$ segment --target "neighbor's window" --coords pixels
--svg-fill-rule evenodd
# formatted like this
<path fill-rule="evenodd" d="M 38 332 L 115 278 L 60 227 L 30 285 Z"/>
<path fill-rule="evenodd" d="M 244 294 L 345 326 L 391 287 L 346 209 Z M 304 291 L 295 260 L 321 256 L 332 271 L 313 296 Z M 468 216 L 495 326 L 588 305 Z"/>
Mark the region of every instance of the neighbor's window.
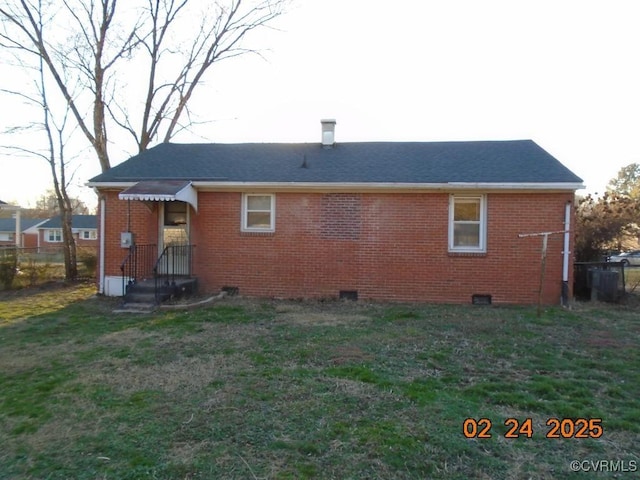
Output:
<path fill-rule="evenodd" d="M 97 239 L 97 232 L 94 230 L 85 230 L 81 232 L 80 237 L 81 239 L 88 240 L 93 240 Z"/>
<path fill-rule="evenodd" d="M 45 238 L 47 242 L 62 242 L 62 233 L 61 229 L 50 229 L 46 231 Z"/>
<path fill-rule="evenodd" d="M 271 194 L 244 194 L 242 200 L 243 205 L 242 212 L 242 231 L 256 231 L 273 232 L 275 229 L 275 195 Z"/>
<path fill-rule="evenodd" d="M 486 252 L 486 196 L 473 196 L 451 195 L 450 199 L 449 218 L 449 251 L 456 252 Z"/>

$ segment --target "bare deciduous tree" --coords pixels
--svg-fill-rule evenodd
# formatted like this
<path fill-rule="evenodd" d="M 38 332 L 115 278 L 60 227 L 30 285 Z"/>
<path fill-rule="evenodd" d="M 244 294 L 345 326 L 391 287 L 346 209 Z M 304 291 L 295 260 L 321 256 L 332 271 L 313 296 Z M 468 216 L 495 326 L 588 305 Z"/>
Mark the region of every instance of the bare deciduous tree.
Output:
<path fill-rule="evenodd" d="M 162 59 L 162 53 L 169 50 L 166 44 L 169 31 L 180 27 L 179 17 L 181 13 L 187 15 L 186 8 L 188 0 L 177 2 L 173 0 L 149 0 L 148 12 L 154 26 L 146 37 L 140 38 L 149 57 L 149 78 L 143 123 L 140 133 L 137 137 L 140 152 L 145 150 L 151 141 L 159 132 L 163 120 L 167 119 L 168 125 L 162 134 L 163 142 L 169 142 L 180 126 L 180 121 L 196 88 L 201 82 L 204 75 L 216 62 L 248 53 L 257 51 L 244 47 L 242 41 L 248 33 L 257 28 L 266 26 L 283 13 L 285 3 L 281 0 L 262 0 L 253 3 L 241 0 L 234 0 L 227 2 L 211 2 L 208 6 L 208 11 L 199 21 L 192 37 L 183 44 L 183 49 L 177 52 L 182 59 L 174 70 L 173 80 L 168 83 L 156 79 Z"/>
<path fill-rule="evenodd" d="M 70 110 L 78 126 L 95 151 L 102 171 L 110 169 L 109 146 L 109 126 L 112 121 L 134 137 L 138 151 L 144 151 L 154 141 L 170 141 L 181 129 L 189 127 L 189 101 L 211 67 L 221 60 L 258 51 L 244 46 L 244 39 L 251 31 L 268 26 L 283 13 L 290 0 L 222 0 L 207 2 L 196 0 L 143 0 L 126 3 L 127 11 L 115 0 L 63 0 L 59 2 L 44 2 L 40 0 L 13 0 L 0 7 L 2 26 L 0 33 L 0 47 L 13 51 L 15 56 L 28 56 L 42 59 Z M 145 98 L 134 104 L 118 86 L 118 77 L 128 70 L 129 82 L 142 81 Z M 132 76 L 129 58 L 135 63 L 137 72 Z"/>
<path fill-rule="evenodd" d="M 60 208 L 57 195 L 54 188 L 43 193 L 36 201 L 34 207 L 27 209 L 22 209 L 24 218 L 47 218 L 60 215 Z M 77 197 L 69 196 L 71 206 L 73 215 L 87 215 L 91 214 L 90 210 L 83 200 Z"/>
<path fill-rule="evenodd" d="M 36 93 L 32 95 L 26 92 L 10 92 L 28 102 L 40 110 L 42 117 L 41 121 L 32 123 L 28 128 L 44 135 L 44 147 L 38 148 L 39 142 L 34 142 L 24 146 L 10 146 L 4 148 L 44 159 L 48 163 L 49 167 L 61 222 L 63 251 L 65 263 L 65 280 L 73 280 L 77 279 L 77 258 L 75 242 L 72 231 L 72 221 L 73 205 L 67 190 L 69 179 L 67 175 L 67 160 L 65 156 L 65 146 L 68 138 L 67 131 L 67 123 L 70 106 L 62 110 L 60 117 L 56 119 L 50 107 L 46 69 L 45 65 L 46 61 L 43 56 L 37 56 L 38 61 L 35 70 L 38 74 L 34 80 Z M 30 19 L 38 30 L 42 31 L 43 25 L 42 9 L 38 9 L 35 16 Z M 40 7 L 43 0 L 38 0 Z"/>
<path fill-rule="evenodd" d="M 57 2 L 18 0 L 0 7 L 0 15 L 3 20 L 3 29 L 0 33 L 1 46 L 11 51 L 19 59 L 18 66 L 24 66 L 35 57 L 43 62 L 82 132 L 93 147 L 103 172 L 110 168 L 105 110 L 105 88 L 107 74 L 117 61 L 133 48 L 133 32 L 114 49 L 109 59 L 105 47 L 115 13 L 117 0 L 99 0 L 99 9 L 95 0 L 86 2 L 63 0 L 62 6 Z M 87 115 L 84 91 L 80 86 L 88 88 L 93 94 L 92 115 Z M 116 39 L 110 39 L 110 44 L 117 44 Z"/>
<path fill-rule="evenodd" d="M 128 0 L 124 5 L 115 0 L 6 0 L 0 4 L 0 50 L 12 57 L 14 66 L 22 73 L 33 73 L 40 87 L 38 103 L 44 113 L 43 129 L 47 133 L 48 155 L 30 151 L 46 158 L 50 164 L 53 183 L 62 216 L 67 278 L 76 278 L 75 246 L 71 233 L 71 203 L 66 191 L 65 142 L 64 134 L 69 116 L 94 150 L 102 172 L 111 167 L 109 152 L 110 126 L 120 127 L 134 138 L 138 151 L 146 150 L 154 140 L 168 142 L 181 130 L 191 124 L 188 106 L 194 92 L 213 65 L 222 60 L 257 51 L 246 47 L 243 41 L 251 31 L 268 25 L 283 13 L 290 0 Z M 133 103 L 120 86 L 120 76 L 143 83 L 144 99 Z M 54 85 L 62 101 L 52 101 L 47 85 Z M 28 98 L 18 87 L 0 89 Z M 52 121 L 55 116 L 65 119 L 60 125 Z M 132 76 L 131 63 L 135 63 L 137 72 Z"/>

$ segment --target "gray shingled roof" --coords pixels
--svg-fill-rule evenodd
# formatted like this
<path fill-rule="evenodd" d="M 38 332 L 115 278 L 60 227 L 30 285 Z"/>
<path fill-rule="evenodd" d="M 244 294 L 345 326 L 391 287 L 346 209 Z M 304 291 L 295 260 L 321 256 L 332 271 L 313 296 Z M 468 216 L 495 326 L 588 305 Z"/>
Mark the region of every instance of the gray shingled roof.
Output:
<path fill-rule="evenodd" d="M 97 229 L 97 215 L 72 215 L 72 229 Z M 39 227 L 40 228 L 45 228 L 49 229 L 56 228 L 61 228 L 61 219 L 58 215 L 58 217 L 54 217 Z"/>
<path fill-rule="evenodd" d="M 426 143 L 406 142 L 338 143 L 332 148 L 324 148 L 319 144 L 181 144 L 163 143 L 143 152 L 93 178 L 91 184 L 105 182 L 133 182 L 143 180 L 181 179 L 196 181 L 264 182 L 392 183 L 446 183 L 455 182 L 476 183 L 583 183 L 580 179 L 556 159 L 531 140 L 509 141 L 435 142 Z"/>

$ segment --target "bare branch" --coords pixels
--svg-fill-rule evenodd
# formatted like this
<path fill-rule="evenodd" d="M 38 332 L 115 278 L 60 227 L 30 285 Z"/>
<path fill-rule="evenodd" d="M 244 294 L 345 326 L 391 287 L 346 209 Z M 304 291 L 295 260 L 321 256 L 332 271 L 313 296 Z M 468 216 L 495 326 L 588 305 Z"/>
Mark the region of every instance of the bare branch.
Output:
<path fill-rule="evenodd" d="M 38 57 L 46 64 L 60 91 L 75 117 L 78 124 L 86 137 L 92 144 L 96 145 L 96 140 L 87 127 L 83 117 L 70 93 L 68 86 L 64 81 L 60 71 L 53 61 L 44 37 L 43 25 L 41 21 L 42 17 L 42 6 L 41 2 L 35 7 L 28 4 L 24 0 L 20 0 L 20 3 L 24 17 L 19 17 L 14 13 L 0 7 L 0 14 L 20 31 L 26 35 L 37 53 Z M 34 13 L 39 15 L 40 22 L 34 17 Z M 26 53 L 34 51 L 32 50 L 25 48 Z"/>
<path fill-rule="evenodd" d="M 41 101 L 41 100 L 23 92 L 12 90 L 1 88 L 0 89 L 0 93 L 4 93 L 8 94 L 22 98 L 30 103 L 42 106 Z"/>
<path fill-rule="evenodd" d="M 170 141 L 175 135 L 201 123 L 195 121 L 189 106 L 190 100 L 216 62 L 248 54 L 260 54 L 257 50 L 246 46 L 245 39 L 258 28 L 271 28 L 270 24 L 283 13 L 290 0 L 217 0 L 209 3 L 192 0 L 138 0 L 142 3 L 120 2 L 116 0 L 63 0 L 56 2 L 41 0 L 4 0 L 0 5 L 0 47 L 24 72 L 37 62 L 44 71 L 40 81 L 54 85 L 68 109 L 69 117 L 94 149 L 103 172 L 111 166 L 108 152 L 110 127 L 129 133 L 141 152 L 157 140 Z M 49 143 L 50 147 L 60 143 L 59 136 L 52 133 L 70 130 L 65 118 L 60 126 L 54 123 L 62 117 L 51 114 L 47 119 L 53 138 Z M 125 83 L 143 89 L 136 99 L 127 98 L 127 88 L 117 88 Z M 130 58 L 134 60 L 138 71 L 143 64 L 141 75 L 132 75 L 122 68 Z M 137 14 L 129 18 L 123 14 L 123 5 L 134 8 Z M 36 97 L 21 91 L 22 99 L 36 105 Z M 58 106 L 57 98 L 51 97 L 52 105 Z M 10 87 L 1 93 L 14 93 Z"/>
<path fill-rule="evenodd" d="M 35 150 L 28 148 L 19 146 L 15 146 L 1 146 L 0 148 L 4 150 L 17 152 L 21 153 L 28 154 L 28 156 L 34 156 L 40 158 L 44 160 L 48 163 L 50 158 L 49 154 L 44 154 Z"/>
<path fill-rule="evenodd" d="M 262 1 L 245 13 L 241 12 L 242 0 L 234 0 L 228 12 L 222 9 L 217 21 L 206 37 L 209 47 L 199 67 L 187 82 L 186 78 L 180 93 L 180 100 L 164 136 L 164 141 L 168 142 L 174 134 L 180 118 L 186 106 L 205 73 L 215 62 L 252 51 L 237 47 L 246 35 L 253 30 L 260 27 L 273 20 L 282 14 L 285 2 L 269 0 Z"/>

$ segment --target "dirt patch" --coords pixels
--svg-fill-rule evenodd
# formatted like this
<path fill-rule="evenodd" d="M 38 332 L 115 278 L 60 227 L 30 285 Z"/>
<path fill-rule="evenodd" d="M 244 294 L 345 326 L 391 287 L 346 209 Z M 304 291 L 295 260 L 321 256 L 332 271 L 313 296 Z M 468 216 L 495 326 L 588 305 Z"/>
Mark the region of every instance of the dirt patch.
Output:
<path fill-rule="evenodd" d="M 184 357 L 178 356 L 176 360 L 160 364 L 142 365 L 135 365 L 128 359 L 112 358 L 101 364 L 96 364 L 94 369 L 88 371 L 77 380 L 83 384 L 108 385 L 120 393 L 129 394 L 141 391 L 161 391 L 167 393 L 181 392 L 187 394 L 198 391 L 215 381 L 225 380 L 232 376 L 238 369 L 249 368 L 250 364 L 243 355 L 210 355 L 197 357 Z"/>
<path fill-rule="evenodd" d="M 174 444 L 170 452 L 170 458 L 175 462 L 179 464 L 189 464 L 193 463 L 200 453 L 211 449 L 211 443 L 207 440 L 203 441 L 195 442 L 180 442 Z M 190 478 L 188 475 L 186 478 Z"/>
<path fill-rule="evenodd" d="M 61 363 L 71 363 L 77 353 L 84 351 L 89 347 L 80 346 L 73 342 L 65 342 L 60 344 L 34 347 L 29 345 L 26 349 L 24 345 L 13 347 L 13 346 L 0 349 L 0 363 L 3 373 L 11 375 L 19 374 L 38 369 L 44 364 L 50 364 L 54 362 Z M 33 348 L 37 348 L 37 354 L 34 355 Z"/>
<path fill-rule="evenodd" d="M 146 333 L 134 328 L 130 328 L 128 329 L 114 332 L 101 336 L 100 341 L 102 345 L 114 347 L 132 347 L 138 342 L 154 338 L 159 338 L 159 334 Z"/>
<path fill-rule="evenodd" d="M 595 330 L 590 332 L 588 338 L 584 340 L 587 345 L 599 347 L 613 347 L 624 348 L 631 347 L 634 345 L 633 341 L 626 339 L 615 338 L 609 331 L 603 330 L 599 331 Z"/>
<path fill-rule="evenodd" d="M 49 281 L 42 284 L 17 289 L 5 290 L 4 289 L 0 290 L 0 300 L 7 298 L 25 297 L 46 292 L 59 290 L 70 287 L 70 284 L 60 280 L 58 281 Z"/>
<path fill-rule="evenodd" d="M 62 415 L 57 415 L 50 421 L 41 426 L 38 431 L 26 437 L 28 444 L 33 448 L 40 450 L 46 450 L 52 445 L 59 445 L 61 449 L 82 437 L 99 435 L 108 424 L 113 421 L 114 414 L 97 409 L 94 403 L 74 395 L 74 406 Z"/>
<path fill-rule="evenodd" d="M 371 384 L 359 381 L 347 379 L 338 378 L 334 380 L 335 382 L 335 388 L 336 392 L 363 399 L 380 397 L 381 393 L 379 388 Z"/>
<path fill-rule="evenodd" d="M 335 365 L 340 365 L 350 363 L 360 363 L 373 360 L 374 356 L 365 352 L 357 346 L 346 346 L 339 346 L 334 349 L 331 358 L 331 362 Z"/>
<path fill-rule="evenodd" d="M 229 405 L 234 405 L 234 402 L 237 396 L 242 393 L 241 389 L 232 384 L 225 384 L 214 392 L 201 404 L 201 408 L 206 412 L 209 412 L 220 409 L 229 408 Z"/>
<path fill-rule="evenodd" d="M 319 312 L 309 312 L 302 311 L 298 312 L 291 312 L 278 315 L 277 320 L 286 323 L 314 326 L 335 326 L 353 324 L 370 320 L 368 316 L 355 314 L 342 314 L 330 312 L 325 313 Z"/>

